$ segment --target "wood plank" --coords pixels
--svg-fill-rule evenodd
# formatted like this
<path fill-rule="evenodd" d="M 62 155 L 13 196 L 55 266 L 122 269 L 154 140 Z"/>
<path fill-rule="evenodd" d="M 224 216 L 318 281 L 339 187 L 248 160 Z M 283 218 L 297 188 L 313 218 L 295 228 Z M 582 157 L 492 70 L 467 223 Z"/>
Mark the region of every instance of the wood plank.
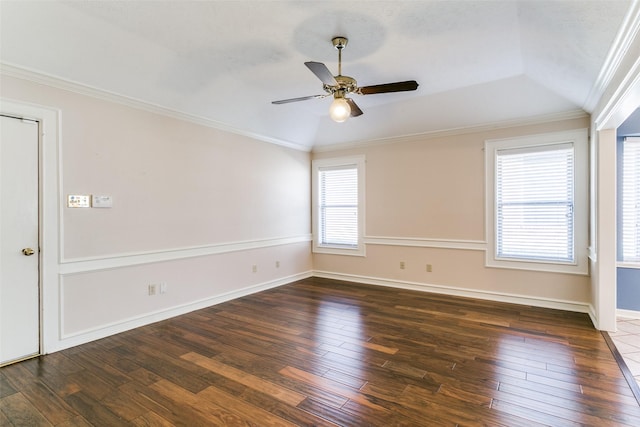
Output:
<path fill-rule="evenodd" d="M 15 393 L 0 399 L 0 410 L 9 421 L 12 424 L 18 426 L 53 426 L 31 403 L 22 393 Z"/>
<path fill-rule="evenodd" d="M 8 417 L 4 414 L 0 408 L 0 426 L 4 427 L 8 427 L 13 425 L 12 424 Z"/>
<path fill-rule="evenodd" d="M 240 415 L 235 414 L 234 412 L 222 407 L 220 404 L 212 402 L 206 399 L 200 399 L 194 394 L 166 380 L 161 380 L 150 387 L 161 394 L 179 404 L 187 407 L 192 412 L 207 420 L 209 424 L 215 425 L 236 426 L 251 426 L 252 424 L 246 419 Z M 182 421 L 187 425 L 191 425 L 191 421 Z"/>
<path fill-rule="evenodd" d="M 128 421 L 130 421 L 143 415 L 147 412 L 146 408 L 132 401 L 125 396 L 124 396 L 119 390 L 106 396 L 101 400 L 101 404 L 103 405 L 116 415 Z"/>
<path fill-rule="evenodd" d="M 307 397 L 304 395 L 269 382 L 230 366 L 194 353 L 189 353 L 180 357 L 196 364 L 242 384 L 257 391 L 268 394 L 281 401 L 292 406 L 296 406 Z"/>
<path fill-rule="evenodd" d="M 229 409 L 237 415 L 251 423 L 262 426 L 289 426 L 293 427 L 296 425 L 263 409 L 247 403 L 243 399 L 228 394 L 214 387 L 209 387 L 196 395 L 200 398 L 208 400 Z"/>
<path fill-rule="evenodd" d="M 503 401 L 498 400 L 493 403 L 492 408 L 498 411 L 523 418 L 537 423 L 548 424 L 559 427 L 577 427 L 583 425 L 579 422 L 573 421 L 568 419 L 560 418 L 551 415 L 545 412 L 539 412 L 529 407 L 523 402 L 522 406 Z"/>
<path fill-rule="evenodd" d="M 28 369 L 22 364 L 16 364 L 4 369 L 8 384 L 14 384 L 15 388 L 19 389 L 24 396 L 32 403 L 47 420 L 56 425 L 76 417 L 76 415 L 72 408 L 59 396 L 43 383 L 35 380 Z"/>
<path fill-rule="evenodd" d="M 14 388 L 12 386 L 6 377 L 0 369 L 0 398 L 2 398 L 15 393 L 18 391 Z"/>
<path fill-rule="evenodd" d="M 145 386 L 134 382 L 132 382 L 119 387 L 120 392 L 138 405 L 147 408 L 149 412 L 152 412 L 162 419 L 167 421 L 173 425 L 194 426 L 203 426 L 211 424 L 207 416 L 195 411 L 185 401 L 181 401 L 180 397 L 182 393 L 190 393 L 184 389 L 181 389 L 181 393 L 174 396 L 168 396 L 164 393 L 154 388 L 155 383 L 150 386 Z M 148 415 L 142 414 L 140 422 L 150 419 Z"/>
<path fill-rule="evenodd" d="M 56 427 L 92 427 L 92 423 L 91 425 L 84 417 L 78 415 L 78 416 L 75 417 L 62 423 L 56 425 Z"/>
<path fill-rule="evenodd" d="M 91 424 L 97 426 L 101 425 L 105 426 L 110 425 L 119 425 L 124 424 L 125 420 L 111 411 L 111 410 L 102 404 L 99 400 L 92 396 L 81 391 L 65 397 L 65 401 L 81 415 L 85 419 Z"/>
<path fill-rule="evenodd" d="M 173 427 L 174 424 L 166 420 L 153 412 L 148 412 L 132 420 L 132 424 L 137 427 Z"/>
<path fill-rule="evenodd" d="M 210 384 L 203 377 L 205 370 L 178 357 L 167 354 L 160 350 L 163 348 L 160 342 L 157 347 L 151 347 L 146 344 L 141 344 L 137 339 L 133 341 L 136 350 L 134 358 L 147 370 L 180 386 L 185 388 L 194 393 L 202 390 Z"/>
<path fill-rule="evenodd" d="M 386 411 L 386 408 L 373 402 L 360 392 L 324 377 L 319 376 L 291 367 L 286 367 L 279 371 L 280 374 L 320 389 L 335 393 L 364 406 L 382 411 Z"/>

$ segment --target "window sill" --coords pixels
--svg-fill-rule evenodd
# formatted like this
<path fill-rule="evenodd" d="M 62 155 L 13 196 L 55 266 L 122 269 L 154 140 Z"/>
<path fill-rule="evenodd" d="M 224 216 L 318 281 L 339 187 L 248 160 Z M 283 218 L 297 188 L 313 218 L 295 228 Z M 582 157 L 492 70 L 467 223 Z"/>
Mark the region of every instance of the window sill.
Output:
<path fill-rule="evenodd" d="M 361 244 L 361 247 L 350 249 L 352 248 L 346 248 L 334 246 L 319 246 L 314 244 L 312 252 L 322 254 L 340 255 L 353 256 L 358 256 L 365 257 L 365 246 Z"/>
<path fill-rule="evenodd" d="M 617 262 L 616 265 L 619 268 L 636 269 L 640 269 L 640 263 L 632 262 Z"/>
<path fill-rule="evenodd" d="M 545 262 L 507 260 L 501 259 L 487 258 L 485 265 L 488 268 L 495 268 L 512 269 L 555 273 L 581 275 L 589 275 L 588 264 L 586 261 L 576 264 Z"/>

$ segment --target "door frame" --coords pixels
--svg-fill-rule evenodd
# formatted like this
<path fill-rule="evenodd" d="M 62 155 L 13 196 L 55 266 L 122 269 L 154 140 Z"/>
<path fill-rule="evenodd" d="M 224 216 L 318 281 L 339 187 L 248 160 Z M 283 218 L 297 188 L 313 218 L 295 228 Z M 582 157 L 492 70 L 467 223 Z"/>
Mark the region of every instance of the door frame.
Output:
<path fill-rule="evenodd" d="M 60 344 L 60 310 L 59 306 L 60 296 L 59 276 L 60 234 L 62 230 L 60 223 L 61 213 L 60 192 L 61 186 L 60 163 L 60 120 L 61 114 L 59 110 L 0 97 L 0 113 L 16 117 L 38 121 L 38 135 L 39 213 L 39 231 L 40 253 L 39 265 L 40 297 L 40 354 L 45 354 L 56 351 L 62 348 Z"/>
<path fill-rule="evenodd" d="M 608 331 L 616 331 L 617 306 L 617 225 L 616 210 L 617 178 L 616 171 L 617 129 L 640 105 L 640 60 L 636 60 L 624 77 L 620 85 L 593 122 L 595 134 L 594 149 L 596 158 L 591 171 L 595 173 L 594 183 L 596 190 L 592 207 L 592 251 L 594 249 L 592 279 L 593 293 L 598 324 L 597 329 Z"/>

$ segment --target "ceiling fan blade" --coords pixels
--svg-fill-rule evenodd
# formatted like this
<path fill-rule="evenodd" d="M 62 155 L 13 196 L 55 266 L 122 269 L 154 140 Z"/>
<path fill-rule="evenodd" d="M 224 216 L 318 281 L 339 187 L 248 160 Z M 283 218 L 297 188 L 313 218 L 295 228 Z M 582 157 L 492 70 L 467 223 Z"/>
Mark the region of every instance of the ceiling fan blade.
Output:
<path fill-rule="evenodd" d="M 324 98 L 329 95 L 327 94 L 324 94 L 320 95 L 316 95 L 301 97 L 282 100 L 274 101 L 272 101 L 272 104 L 282 104 L 301 101 L 312 99 L 319 99 Z"/>
<path fill-rule="evenodd" d="M 345 98 L 345 99 L 349 105 L 351 110 L 351 114 L 349 114 L 353 117 L 356 117 L 362 115 L 363 113 L 361 109 L 358 106 L 351 98 Z"/>
<path fill-rule="evenodd" d="M 406 81 L 376 85 L 360 87 L 357 92 L 363 95 L 373 94 L 394 92 L 407 91 L 412 91 L 417 89 L 418 84 L 415 80 Z"/>
<path fill-rule="evenodd" d="M 334 86 L 338 85 L 338 84 L 334 77 L 325 64 L 318 62 L 309 61 L 304 63 L 323 83 L 327 85 Z"/>

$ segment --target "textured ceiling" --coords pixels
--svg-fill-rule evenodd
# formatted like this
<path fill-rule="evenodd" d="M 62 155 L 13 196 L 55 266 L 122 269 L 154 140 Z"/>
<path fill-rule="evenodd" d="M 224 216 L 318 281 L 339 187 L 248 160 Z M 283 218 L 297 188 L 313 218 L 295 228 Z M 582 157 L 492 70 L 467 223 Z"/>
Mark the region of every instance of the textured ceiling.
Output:
<path fill-rule="evenodd" d="M 629 1 L 287 1 L 13 1 L 0 1 L 0 60 L 4 64 L 92 87 L 211 121 L 222 126 L 305 149 L 407 135 L 502 123 L 581 110 L 590 112 L 598 98 L 597 81 L 612 44 L 630 6 Z M 270 101 L 324 93 L 320 82 L 304 65 L 304 61 L 323 61 L 337 75 L 337 53 L 329 40 L 338 34 L 350 38 L 343 54 L 343 74 L 356 78 L 360 86 L 415 79 L 421 84 L 416 92 L 352 96 L 365 114 L 342 123 L 333 123 L 328 116 L 329 98 L 273 106 Z"/>

